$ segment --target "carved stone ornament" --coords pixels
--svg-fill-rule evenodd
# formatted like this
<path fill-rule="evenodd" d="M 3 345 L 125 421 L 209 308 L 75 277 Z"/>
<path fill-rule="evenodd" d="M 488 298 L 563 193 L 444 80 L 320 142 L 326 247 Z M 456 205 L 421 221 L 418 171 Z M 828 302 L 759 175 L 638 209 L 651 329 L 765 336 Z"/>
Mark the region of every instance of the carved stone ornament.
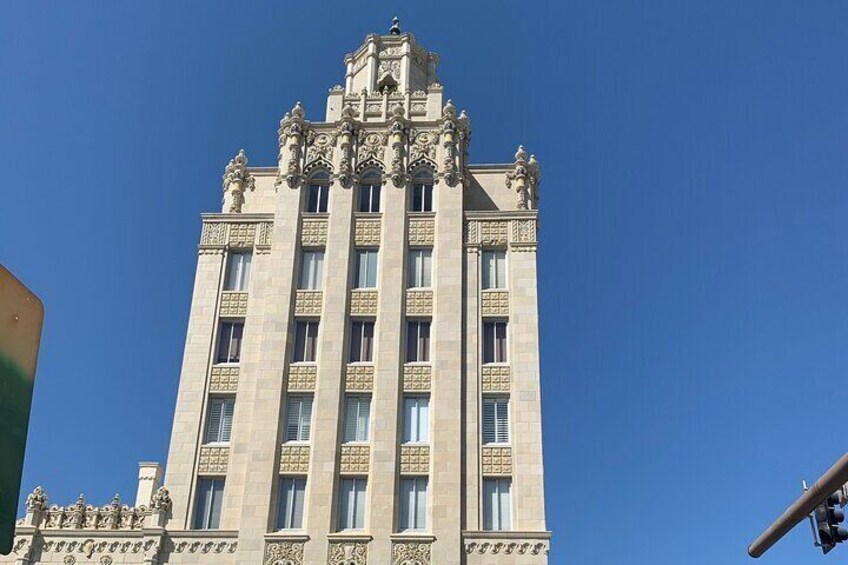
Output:
<path fill-rule="evenodd" d="M 466 156 L 466 149 L 460 149 L 463 144 L 463 140 L 469 140 L 469 121 L 464 112 L 459 120 L 456 116 L 456 109 L 451 100 L 448 100 L 442 111 L 441 128 L 440 136 L 443 148 L 442 168 L 439 175 L 450 188 L 463 181 L 463 175 L 466 168 L 463 160 Z"/>
<path fill-rule="evenodd" d="M 328 565 L 367 565 L 367 544 L 364 542 L 330 542 L 328 554 Z"/>
<path fill-rule="evenodd" d="M 369 159 L 373 159 L 382 162 L 384 149 L 388 136 L 387 132 L 367 132 L 362 129 L 359 133 L 358 154 L 358 162 L 363 163 Z"/>
<path fill-rule="evenodd" d="M 431 561 L 431 548 L 429 542 L 395 542 L 392 547 L 392 565 L 430 565 Z"/>
<path fill-rule="evenodd" d="M 393 106 L 389 125 L 389 129 L 391 140 L 391 154 L 390 177 L 395 187 L 403 189 L 409 181 L 409 176 L 406 172 L 405 159 L 406 138 L 408 129 L 407 122 L 404 117 L 404 110 L 402 105 L 399 103 Z"/>
<path fill-rule="evenodd" d="M 283 541 L 266 544 L 264 563 L 266 565 L 303 565 L 304 542 Z"/>
<path fill-rule="evenodd" d="M 248 160 L 242 148 L 237 155 L 229 161 L 222 178 L 223 182 L 223 188 L 225 195 L 224 201 L 225 207 L 228 200 L 230 205 L 224 210 L 228 213 L 241 213 L 244 202 L 244 193 L 248 190 L 255 190 L 255 178 L 247 172 L 247 168 Z"/>
<path fill-rule="evenodd" d="M 478 554 L 491 554 L 495 555 L 500 554 L 510 555 L 514 554 L 521 555 L 527 554 L 534 555 L 548 555 L 549 551 L 549 543 L 535 540 L 531 541 L 484 541 L 471 541 L 465 543 L 465 550 L 467 554 L 477 553 Z"/>
<path fill-rule="evenodd" d="M 439 131 L 419 131 L 413 130 L 411 135 L 410 154 L 410 161 L 413 163 L 421 159 L 428 159 L 435 163 L 436 155 L 436 148 L 439 137 Z"/>
<path fill-rule="evenodd" d="M 36 486 L 32 493 L 28 494 L 26 501 L 26 508 L 28 512 L 37 511 L 46 511 L 48 507 L 48 501 L 46 491 L 40 486 Z"/>
<path fill-rule="evenodd" d="M 538 201 L 538 186 L 540 171 L 535 156 L 531 156 L 529 162 L 527 159 L 527 154 L 522 145 L 519 145 L 518 149 L 515 155 L 515 161 L 513 165 L 513 170 L 506 174 L 506 187 L 516 191 L 516 208 L 522 210 L 531 209 L 536 209 Z"/>
<path fill-rule="evenodd" d="M 286 113 L 281 121 L 278 136 L 280 147 L 280 158 L 279 169 L 276 186 L 280 185 L 284 180 L 291 189 L 298 188 L 305 179 L 303 172 L 303 149 L 304 139 L 308 126 L 304 119 L 305 113 L 299 100 L 288 114 Z"/>
<path fill-rule="evenodd" d="M 338 141 L 341 154 L 339 162 L 337 177 L 336 177 L 343 188 L 350 188 L 353 183 L 353 144 L 356 139 L 357 130 L 357 126 L 354 118 L 356 110 L 348 103 L 342 110 L 342 116 L 336 132 L 336 137 Z"/>
<path fill-rule="evenodd" d="M 46 530 L 55 529 L 104 530 L 141 530 L 144 526 L 146 517 L 150 515 L 150 509 L 144 506 L 134 507 L 121 504 L 120 497 L 116 494 L 111 503 L 101 506 L 97 506 L 86 504 L 82 493 L 75 503 L 66 507 L 55 505 L 46 510 L 46 518 L 41 527 Z"/>
<path fill-rule="evenodd" d="M 153 495 L 151 501 L 151 508 L 154 509 L 166 512 L 171 509 L 172 503 L 168 489 L 161 485 Z"/>

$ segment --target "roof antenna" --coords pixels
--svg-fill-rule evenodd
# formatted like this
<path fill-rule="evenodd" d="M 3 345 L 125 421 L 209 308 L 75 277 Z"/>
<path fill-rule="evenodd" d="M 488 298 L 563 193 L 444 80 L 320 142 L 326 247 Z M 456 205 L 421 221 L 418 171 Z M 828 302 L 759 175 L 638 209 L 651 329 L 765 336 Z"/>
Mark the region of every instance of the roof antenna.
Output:
<path fill-rule="evenodd" d="M 389 31 L 390 36 L 391 35 L 400 35 L 401 33 L 400 27 L 399 24 L 399 18 L 395 16 L 392 21 L 392 25 Z"/>

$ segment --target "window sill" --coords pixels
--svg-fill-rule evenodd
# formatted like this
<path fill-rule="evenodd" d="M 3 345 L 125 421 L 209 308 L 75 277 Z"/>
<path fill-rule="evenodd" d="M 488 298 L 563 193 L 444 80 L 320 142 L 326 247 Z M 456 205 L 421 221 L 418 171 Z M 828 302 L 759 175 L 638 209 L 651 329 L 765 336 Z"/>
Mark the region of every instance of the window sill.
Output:
<path fill-rule="evenodd" d="M 303 211 L 302 216 L 310 218 L 319 219 L 326 219 L 330 216 L 328 212 L 313 212 Z"/>
<path fill-rule="evenodd" d="M 435 217 L 435 211 L 408 211 L 407 213 L 410 217 L 421 218 Z"/>
<path fill-rule="evenodd" d="M 390 540 L 400 542 L 404 541 L 421 542 L 432 542 L 436 540 L 436 537 L 426 529 L 420 530 L 406 530 L 399 532 L 390 534 Z"/>
<path fill-rule="evenodd" d="M 429 442 L 404 442 L 400 444 L 402 445 L 400 446 L 418 447 L 428 447 L 430 446 Z M 404 395 L 408 397 L 413 395 Z"/>
<path fill-rule="evenodd" d="M 508 291 L 508 287 L 492 287 L 490 288 L 483 288 L 482 287 L 481 292 L 485 293 L 492 292 L 504 292 Z"/>
<path fill-rule="evenodd" d="M 309 446 L 311 441 L 307 440 L 288 440 L 283 442 L 283 445 L 294 446 Z"/>
<path fill-rule="evenodd" d="M 489 448 L 509 448 L 511 447 L 511 443 L 481 443 L 482 447 Z"/>
<path fill-rule="evenodd" d="M 203 447 L 228 447 L 230 446 L 230 442 L 205 442 L 200 445 Z"/>
<path fill-rule="evenodd" d="M 354 218 L 375 219 L 380 219 L 382 216 L 382 212 L 371 212 L 355 211 L 354 214 Z"/>
<path fill-rule="evenodd" d="M 508 362 L 489 362 L 480 364 L 484 367 L 510 367 L 510 363 Z"/>
<path fill-rule="evenodd" d="M 235 367 L 239 366 L 239 362 L 215 362 L 212 366 L 219 367 Z"/>
<path fill-rule="evenodd" d="M 266 533 L 264 537 L 267 542 L 280 541 L 303 542 L 307 542 L 311 539 L 309 535 L 302 529 L 288 529 L 278 530 L 274 532 Z"/>
<path fill-rule="evenodd" d="M 291 366 L 307 367 L 312 366 L 317 366 L 317 362 L 313 361 L 293 361 L 288 364 Z"/>
<path fill-rule="evenodd" d="M 373 538 L 365 529 L 350 529 L 348 530 L 343 530 L 336 532 L 328 533 L 326 536 L 329 541 L 353 541 L 370 542 Z"/>

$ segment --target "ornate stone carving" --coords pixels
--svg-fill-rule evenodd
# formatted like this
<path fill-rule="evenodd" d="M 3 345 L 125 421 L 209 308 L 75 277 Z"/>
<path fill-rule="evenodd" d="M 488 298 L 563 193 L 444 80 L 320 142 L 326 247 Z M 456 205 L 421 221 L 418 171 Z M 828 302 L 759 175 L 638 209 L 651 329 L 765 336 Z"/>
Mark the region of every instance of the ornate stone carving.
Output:
<path fill-rule="evenodd" d="M 320 315 L 322 310 L 323 296 L 323 292 L 316 290 L 297 290 L 295 297 L 295 315 L 299 316 Z"/>
<path fill-rule="evenodd" d="M 506 221 L 479 221 L 479 242 L 484 245 L 506 245 L 508 240 L 508 231 L 509 223 Z"/>
<path fill-rule="evenodd" d="M 317 369 L 316 365 L 290 365 L 288 369 L 288 380 L 287 387 L 288 391 L 314 391 L 316 385 Z"/>
<path fill-rule="evenodd" d="M 413 474 L 420 475 L 429 473 L 430 457 L 429 446 L 407 445 L 402 445 L 400 457 L 400 472 L 403 474 Z"/>
<path fill-rule="evenodd" d="M 166 512 L 170 510 L 172 506 L 172 501 L 168 489 L 161 485 L 152 496 L 150 505 L 152 509 L 158 510 Z"/>
<path fill-rule="evenodd" d="M 234 223 L 230 225 L 228 243 L 230 247 L 241 248 L 246 248 L 254 246 L 256 228 L 256 224 L 252 223 Z"/>
<path fill-rule="evenodd" d="M 304 543 L 297 541 L 280 541 L 276 542 L 267 543 L 265 548 L 264 565 L 303 565 L 304 551 Z"/>
<path fill-rule="evenodd" d="M 403 368 L 403 392 L 425 392 L 430 390 L 431 382 L 431 367 L 428 365 L 405 365 Z"/>
<path fill-rule="evenodd" d="M 311 130 L 307 135 L 307 163 L 321 159 L 327 162 L 332 162 L 333 151 L 336 140 L 336 136 L 335 132 L 331 133 L 317 133 Z"/>
<path fill-rule="evenodd" d="M 216 393 L 229 392 L 237 392 L 239 376 L 239 367 L 221 366 L 214 366 L 211 368 L 210 383 L 210 392 Z"/>
<path fill-rule="evenodd" d="M 408 235 L 409 245 L 433 245 L 435 237 L 435 223 L 433 218 L 410 218 L 408 224 Z"/>
<path fill-rule="evenodd" d="M 500 290 L 485 290 L 481 292 L 481 311 L 483 316 L 509 316 L 509 292 Z"/>
<path fill-rule="evenodd" d="M 389 135 L 385 132 L 367 132 L 361 129 L 358 136 L 358 162 L 363 163 L 370 158 L 382 162 L 384 155 L 384 148 Z"/>
<path fill-rule="evenodd" d="M 442 117 L 440 121 L 440 137 L 443 149 L 442 166 L 438 176 L 443 179 L 447 185 L 452 187 L 463 181 L 466 167 L 465 159 L 467 155 L 467 145 L 470 138 L 470 122 L 464 111 L 458 119 L 456 115 L 456 109 L 449 99 L 442 112 Z"/>
<path fill-rule="evenodd" d="M 41 526 L 43 530 L 58 529 L 103 530 L 141 530 L 144 526 L 145 518 L 150 515 L 150 509 L 144 506 L 134 507 L 121 504 L 119 496 L 116 494 L 111 503 L 101 506 L 86 504 L 84 497 L 81 493 L 76 502 L 66 507 L 53 505 L 46 509 L 46 518 Z"/>
<path fill-rule="evenodd" d="M 392 546 L 392 565 L 431 565 L 431 544 L 428 542 L 411 542 L 405 541 L 403 542 L 394 542 Z"/>
<path fill-rule="evenodd" d="M 292 109 L 290 113 L 286 113 L 280 123 L 278 134 L 280 146 L 280 156 L 279 171 L 276 185 L 279 186 L 284 180 L 291 189 L 298 188 L 304 180 L 303 169 L 303 142 L 307 129 L 307 125 L 304 119 L 305 113 L 299 100 Z"/>
<path fill-rule="evenodd" d="M 426 159 L 434 163 L 436 159 L 436 150 L 439 138 L 439 131 L 427 131 L 413 130 L 411 134 L 410 145 L 410 162 L 414 163 L 419 160 Z M 417 109 L 414 103 L 412 107 L 413 112 L 418 111 L 426 110 L 426 106 L 422 103 L 417 103 L 422 107 Z"/>
<path fill-rule="evenodd" d="M 536 220 L 532 219 L 528 219 L 524 220 L 511 220 L 511 242 L 516 243 L 536 243 Z"/>
<path fill-rule="evenodd" d="M 374 367 L 369 365 L 347 365 L 345 375 L 345 391 L 370 391 L 373 389 Z"/>
<path fill-rule="evenodd" d="M 394 80 L 399 80 L 400 76 L 400 60 L 384 60 L 380 62 L 378 69 L 378 77 L 384 78 L 387 74 L 391 75 Z"/>
<path fill-rule="evenodd" d="M 220 315 L 223 317 L 242 317 L 246 315 L 248 302 L 248 293 L 237 291 L 223 291 L 221 296 Z"/>
<path fill-rule="evenodd" d="M 433 294 L 431 290 L 422 290 L 408 289 L 406 292 L 406 301 L 405 310 L 407 315 L 428 315 L 432 314 L 433 304 Z"/>
<path fill-rule="evenodd" d="M 477 553 L 478 554 L 491 554 L 495 555 L 500 554 L 510 555 L 514 554 L 521 555 L 527 554 L 534 555 L 548 555 L 549 551 L 549 543 L 545 541 L 534 540 L 530 541 L 517 540 L 513 541 L 501 541 L 495 539 L 483 541 L 484 540 L 465 541 L 465 550 L 467 554 Z"/>
<path fill-rule="evenodd" d="M 402 188 L 406 186 L 410 178 L 406 171 L 405 154 L 408 123 L 404 116 L 404 109 L 400 102 L 392 107 L 389 125 L 389 129 L 391 141 L 391 152 L 390 177 L 395 187 Z"/>
<path fill-rule="evenodd" d="M 366 445 L 358 445 L 344 444 L 341 446 L 340 467 L 340 472 L 346 474 L 368 474 L 370 465 L 370 446 Z"/>
<path fill-rule="evenodd" d="M 28 512 L 41 511 L 46 511 L 48 507 L 48 499 L 45 490 L 40 486 L 36 486 L 34 490 L 26 496 L 26 509 Z"/>
<path fill-rule="evenodd" d="M 352 150 L 354 141 L 357 135 L 357 126 L 354 118 L 356 110 L 348 103 L 342 110 L 342 117 L 337 130 L 337 137 L 339 141 L 339 148 L 341 152 L 337 177 L 340 183 L 343 188 L 350 188 L 353 183 L 353 155 Z"/>
<path fill-rule="evenodd" d="M 480 222 L 475 220 L 471 220 L 464 223 L 464 241 L 466 245 L 479 245 L 480 243 L 479 226 Z"/>
<path fill-rule="evenodd" d="M 255 178 L 247 172 L 247 166 L 248 160 L 242 148 L 237 155 L 227 165 L 222 179 L 223 183 L 223 189 L 225 194 L 224 201 L 225 211 L 229 213 L 241 213 L 244 202 L 244 193 L 248 190 L 255 190 Z"/>
<path fill-rule="evenodd" d="M 303 218 L 301 225 L 301 244 L 304 246 L 325 246 L 327 238 L 327 220 L 323 218 Z"/>
<path fill-rule="evenodd" d="M 200 452 L 199 463 L 198 468 L 198 472 L 202 474 L 224 474 L 227 472 L 229 453 L 229 447 L 222 447 L 202 446 Z"/>
<path fill-rule="evenodd" d="M 520 145 L 515 155 L 515 160 L 512 171 L 506 173 L 505 183 L 508 188 L 513 189 L 516 193 L 516 207 L 521 210 L 530 209 L 536 209 L 538 201 L 538 183 L 540 176 L 540 169 L 534 155 L 527 161 L 527 154 L 522 145 Z"/>
<path fill-rule="evenodd" d="M 200 246 L 222 246 L 226 244 L 227 230 L 228 225 L 226 223 L 216 222 L 203 222 Z"/>
<path fill-rule="evenodd" d="M 238 546 L 238 542 L 225 540 L 223 541 L 201 541 L 197 540 L 193 541 L 184 540 L 174 541 L 173 553 L 199 553 L 203 554 L 214 553 L 236 553 Z"/>
<path fill-rule="evenodd" d="M 487 393 L 494 392 L 509 392 L 511 387 L 511 371 L 509 366 L 484 365 L 481 370 L 482 391 Z"/>
<path fill-rule="evenodd" d="M 295 445 L 285 444 L 281 446 L 279 468 L 279 473 L 306 473 L 309 471 L 310 451 L 310 446 L 306 445 Z"/>
<path fill-rule="evenodd" d="M 507 476 L 512 474 L 512 454 L 511 447 L 502 447 L 484 446 L 482 449 L 482 460 L 483 474 L 491 476 Z"/>
<path fill-rule="evenodd" d="M 354 237 L 355 245 L 360 246 L 376 246 L 380 244 L 381 232 L 381 220 L 377 219 L 357 218 L 355 220 Z"/>
<path fill-rule="evenodd" d="M 273 233 L 273 222 L 261 222 L 259 225 L 259 235 L 256 244 L 257 246 L 266 247 L 270 247 L 272 243 Z"/>
<path fill-rule="evenodd" d="M 351 315 L 376 315 L 377 311 L 377 290 L 365 290 L 355 289 L 351 291 L 350 308 Z"/>
<path fill-rule="evenodd" d="M 329 542 L 328 557 L 328 565 L 367 565 L 367 544 L 364 542 L 338 541 Z"/>

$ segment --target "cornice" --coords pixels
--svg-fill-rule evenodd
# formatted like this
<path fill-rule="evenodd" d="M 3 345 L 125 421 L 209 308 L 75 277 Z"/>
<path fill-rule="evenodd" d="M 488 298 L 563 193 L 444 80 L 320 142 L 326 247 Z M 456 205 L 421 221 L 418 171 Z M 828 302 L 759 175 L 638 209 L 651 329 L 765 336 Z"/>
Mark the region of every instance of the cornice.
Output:
<path fill-rule="evenodd" d="M 203 221 L 212 223 L 221 222 L 247 223 L 261 221 L 271 221 L 275 218 L 273 213 L 233 213 L 229 214 L 225 213 L 202 213 L 201 217 Z"/>

